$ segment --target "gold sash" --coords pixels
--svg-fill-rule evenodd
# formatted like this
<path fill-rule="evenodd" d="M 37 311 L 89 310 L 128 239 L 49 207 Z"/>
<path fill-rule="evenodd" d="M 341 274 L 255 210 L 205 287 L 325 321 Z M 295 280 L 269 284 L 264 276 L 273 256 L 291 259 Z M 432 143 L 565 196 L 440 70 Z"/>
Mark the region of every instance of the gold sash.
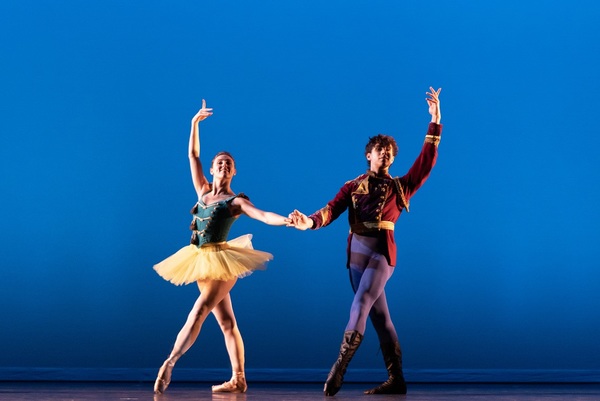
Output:
<path fill-rule="evenodd" d="M 363 222 L 359 223 L 351 224 L 350 231 L 353 233 L 359 234 L 364 233 L 377 231 L 382 230 L 387 230 L 394 231 L 394 223 L 389 221 L 375 221 L 373 222 Z"/>

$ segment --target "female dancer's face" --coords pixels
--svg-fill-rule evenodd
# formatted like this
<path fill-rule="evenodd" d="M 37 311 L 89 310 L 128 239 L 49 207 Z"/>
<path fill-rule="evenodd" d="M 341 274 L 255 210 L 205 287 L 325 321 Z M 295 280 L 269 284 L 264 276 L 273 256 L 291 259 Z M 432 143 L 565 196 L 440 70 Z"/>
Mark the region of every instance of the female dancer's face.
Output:
<path fill-rule="evenodd" d="M 215 178 L 231 178 L 236 173 L 234 161 L 232 158 L 226 155 L 218 155 L 214 160 L 210 172 Z"/>

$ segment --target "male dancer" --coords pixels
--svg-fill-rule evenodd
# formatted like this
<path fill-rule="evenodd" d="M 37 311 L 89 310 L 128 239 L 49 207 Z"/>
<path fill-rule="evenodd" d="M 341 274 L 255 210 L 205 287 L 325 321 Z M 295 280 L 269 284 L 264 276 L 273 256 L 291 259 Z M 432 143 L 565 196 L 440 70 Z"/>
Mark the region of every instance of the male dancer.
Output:
<path fill-rule="evenodd" d="M 427 179 L 436 161 L 442 126 L 439 96 L 441 89 L 434 90 L 431 86 L 426 98 L 431 119 L 421 152 L 407 174 L 401 177 L 392 178 L 388 171 L 398 152 L 398 147 L 393 137 L 381 134 L 371 138 L 366 146 L 365 154 L 369 168 L 366 173 L 345 183 L 335 197 L 326 206 L 309 216 L 303 214 L 296 210 L 290 216 L 298 230 L 315 229 L 327 226 L 348 208 L 350 228 L 347 265 L 349 269 L 351 285 L 355 294 L 350 311 L 350 317 L 345 330 L 338 358 L 331 369 L 324 387 L 325 396 L 334 396 L 341 388 L 346 368 L 363 339 L 367 317 L 370 317 L 379 339 L 385 364 L 389 376 L 387 381 L 372 389 L 365 391 L 365 394 L 406 394 L 407 390 L 402 370 L 402 354 L 396 331 L 390 317 L 385 294 L 385 284 L 392 275 L 396 261 L 397 248 L 394 239 L 394 225 L 403 210 L 409 211 L 409 200 Z"/>

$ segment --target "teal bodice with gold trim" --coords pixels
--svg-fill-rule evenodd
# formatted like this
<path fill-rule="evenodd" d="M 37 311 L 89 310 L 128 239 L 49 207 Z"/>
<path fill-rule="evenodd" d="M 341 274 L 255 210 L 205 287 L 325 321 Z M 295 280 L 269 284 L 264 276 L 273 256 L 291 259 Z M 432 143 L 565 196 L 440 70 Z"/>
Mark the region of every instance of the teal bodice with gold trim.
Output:
<path fill-rule="evenodd" d="M 208 243 L 225 242 L 232 225 L 237 218 L 231 214 L 229 205 L 232 200 L 239 196 L 247 198 L 245 195 L 240 193 L 223 200 L 206 205 L 201 198 L 194 206 L 191 211 L 193 219 L 189 227 L 193 232 L 190 243 L 199 246 Z"/>

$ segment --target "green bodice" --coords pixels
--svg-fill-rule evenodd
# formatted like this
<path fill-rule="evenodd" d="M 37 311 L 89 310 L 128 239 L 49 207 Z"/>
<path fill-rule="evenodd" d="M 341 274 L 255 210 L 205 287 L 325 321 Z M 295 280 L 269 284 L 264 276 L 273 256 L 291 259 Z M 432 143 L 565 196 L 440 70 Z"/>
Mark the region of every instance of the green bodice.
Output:
<path fill-rule="evenodd" d="M 235 195 L 226 199 L 212 203 L 207 205 L 200 199 L 196 204 L 191 211 L 193 218 L 190 228 L 193 232 L 190 243 L 200 246 L 206 243 L 213 243 L 226 241 L 230 229 L 233 223 L 237 218 L 232 215 L 228 204 L 239 195 Z"/>

